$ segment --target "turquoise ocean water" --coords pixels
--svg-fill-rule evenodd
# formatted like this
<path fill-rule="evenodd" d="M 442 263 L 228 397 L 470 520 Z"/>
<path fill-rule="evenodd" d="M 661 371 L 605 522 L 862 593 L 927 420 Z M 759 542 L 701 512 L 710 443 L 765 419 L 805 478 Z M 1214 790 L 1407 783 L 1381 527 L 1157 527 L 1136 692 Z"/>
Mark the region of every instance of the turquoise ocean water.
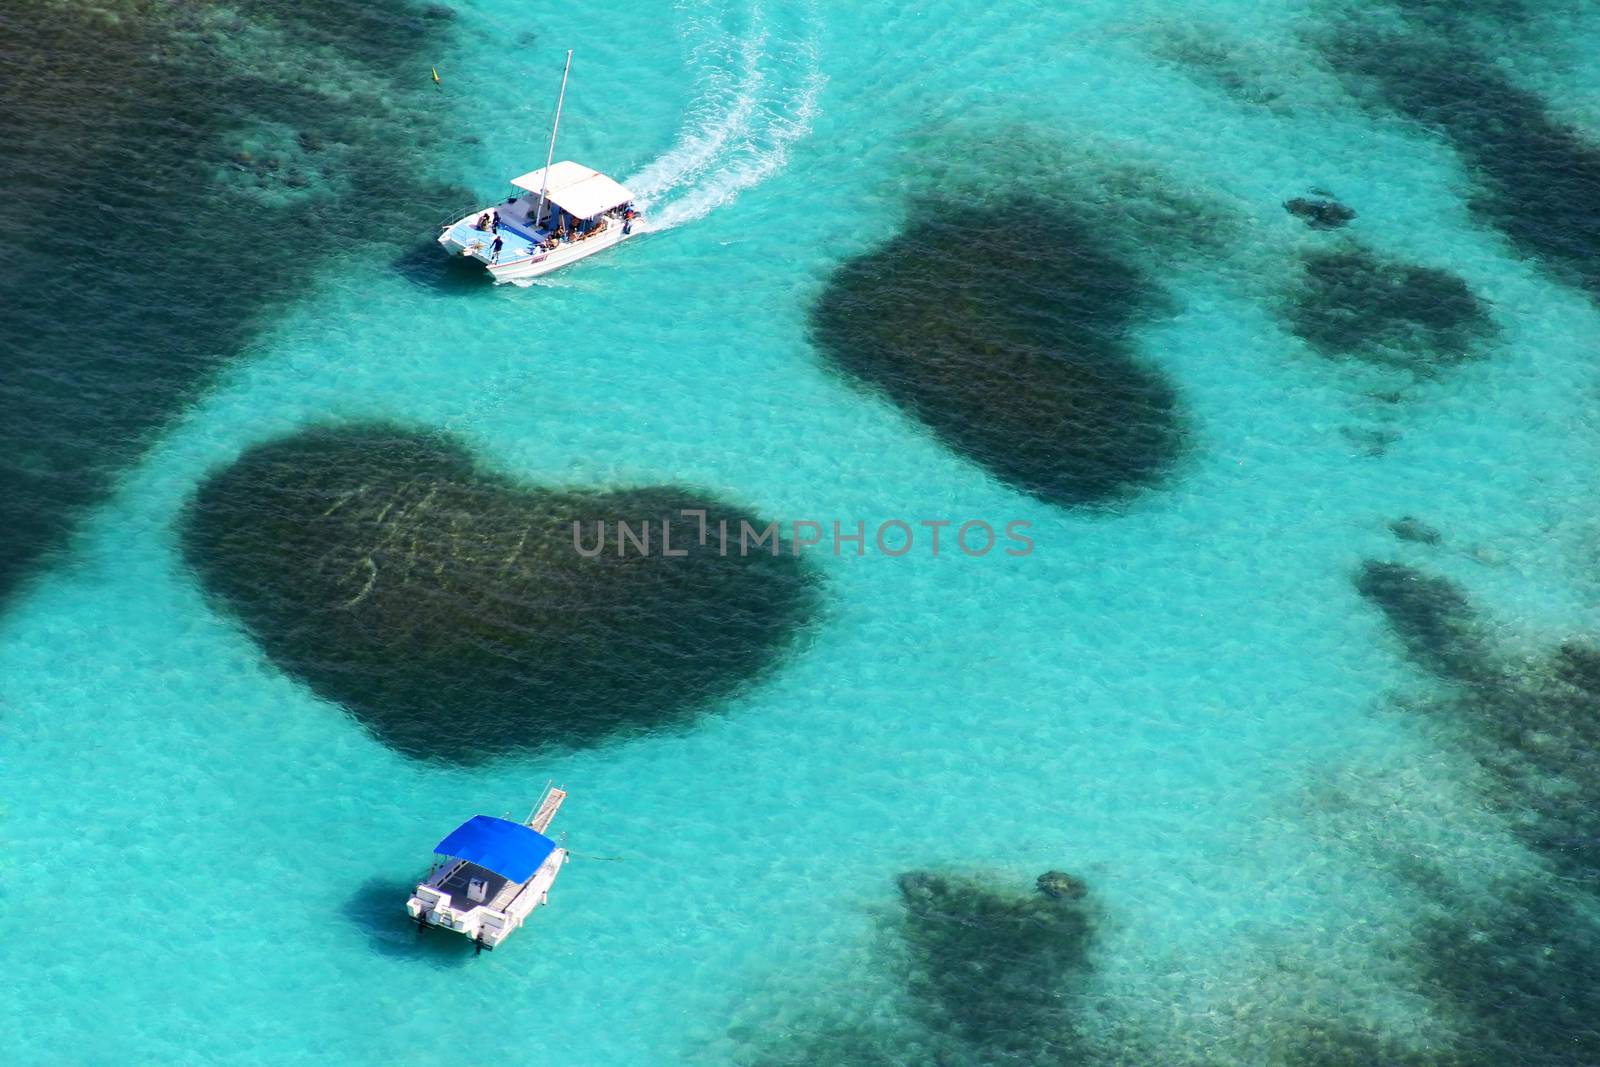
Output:
<path fill-rule="evenodd" d="M 1405 946 L 1445 908 L 1403 860 L 1436 864 L 1492 925 L 1497 885 L 1555 894 L 1592 922 L 1591 882 L 1554 875 L 1448 724 L 1405 710 L 1437 689 L 1351 580 L 1364 560 L 1398 561 L 1459 584 L 1507 657 L 1529 659 L 1600 628 L 1594 471 L 1600 455 L 1596 299 L 1564 264 L 1494 223 L 1470 149 L 1361 93 L 1326 55 L 1325 39 L 1410 19 L 1419 39 L 1462 33 L 1400 7 L 1357 12 L 1311 3 L 850 4 L 693 0 L 596 8 L 459 0 L 384 77 L 407 84 L 427 139 L 385 129 L 421 181 L 473 191 L 430 218 L 500 196 L 504 178 L 540 165 L 564 49 L 576 50 L 559 152 L 624 179 L 647 201 L 651 233 L 528 289 L 440 283 L 426 260 L 393 261 L 432 237 L 373 189 L 341 204 L 347 227 L 330 246 L 302 233 L 305 274 L 229 352 L 163 401 L 0 616 L 5 1027 L 15 1063 L 421 1063 L 440 1054 L 515 1064 L 847 1062 L 817 1037 L 875 1022 L 890 1030 L 878 1062 L 1002 1062 L 976 1045 L 923 1046 L 887 941 L 904 871 L 958 870 L 1022 888 L 1053 867 L 1086 879 L 1099 917 L 1080 1024 L 1104 1062 L 1292 1063 L 1299 1038 L 1343 1021 L 1437 1056 L 1476 1025 L 1469 1005 L 1432 1001 Z M 180 549 L 182 511 L 200 483 L 252 446 L 325 421 L 371 419 L 448 431 L 499 473 L 545 486 L 693 485 L 780 521 L 1027 520 L 1037 548 L 1026 558 L 814 553 L 824 608 L 775 668 L 682 729 L 457 768 L 405 759 L 276 666 L 197 583 Z M 1184 450 L 1169 476 L 1109 509 L 1060 507 L 1016 490 L 952 449 L 912 414 L 831 370 L 811 326 L 834 270 L 913 224 L 919 196 L 986 186 L 1002 211 L 1021 181 L 1073 202 L 1163 297 L 1128 336 L 1136 356 L 1171 381 L 1183 415 Z M 1480 299 L 1492 324 L 1475 358 L 1422 370 L 1318 353 L 1285 325 L 1302 256 L 1357 245 L 1382 257 L 1453 272 Z M 494 954 L 416 936 L 403 919 L 406 890 L 453 819 L 524 810 L 551 777 L 571 792 L 558 823 L 576 857 L 533 922 Z M 1468 24 L 1501 41 L 1496 70 L 1554 117 L 1600 141 L 1599 18 L 1495 13 Z M 1359 211 L 1346 230 L 1312 231 L 1281 206 L 1320 188 Z M 1387 524 L 1408 515 L 1439 530 L 1439 545 L 1397 540 Z M 240 143 L 290 137 L 264 123 L 233 128 Z M 1540 1062 L 1591 1063 L 1578 1039 Z M 343 68 L 306 67 L 341 99 Z M 229 62 L 265 65 L 245 32 Z M 1594 973 L 1570 976 L 1575 1000 L 1597 997 Z"/>

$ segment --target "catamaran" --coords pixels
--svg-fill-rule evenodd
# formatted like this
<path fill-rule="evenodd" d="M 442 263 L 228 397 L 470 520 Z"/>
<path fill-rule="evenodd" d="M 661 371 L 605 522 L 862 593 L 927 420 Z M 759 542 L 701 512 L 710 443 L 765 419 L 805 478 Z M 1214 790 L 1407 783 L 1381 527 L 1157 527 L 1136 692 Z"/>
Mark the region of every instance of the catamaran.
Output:
<path fill-rule="evenodd" d="M 569 854 L 544 833 L 567 795 L 562 789 L 548 786 L 526 823 L 478 814 L 460 825 L 436 845 L 436 859 L 407 902 L 407 911 L 418 924 L 454 930 L 473 940 L 479 949 L 498 947 L 539 906 L 548 903 L 548 893 Z"/>
<path fill-rule="evenodd" d="M 569 160 L 554 163 L 555 146 L 573 52 L 568 51 L 545 167 L 511 179 L 515 192 L 498 205 L 481 209 L 443 227 L 437 241 L 448 251 L 481 260 L 496 283 L 511 282 L 522 284 L 615 245 L 634 234 L 641 219 L 630 191 L 603 173 Z"/>

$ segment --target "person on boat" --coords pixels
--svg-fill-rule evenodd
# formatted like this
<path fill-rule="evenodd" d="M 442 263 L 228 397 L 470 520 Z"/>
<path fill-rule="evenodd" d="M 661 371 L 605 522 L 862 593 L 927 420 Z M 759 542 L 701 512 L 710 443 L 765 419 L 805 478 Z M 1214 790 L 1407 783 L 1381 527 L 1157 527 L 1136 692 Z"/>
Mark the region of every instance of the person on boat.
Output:
<path fill-rule="evenodd" d="M 496 235 L 491 247 L 491 263 L 497 262 L 498 258 L 503 247 L 503 240 L 500 236 Z"/>
<path fill-rule="evenodd" d="M 481 231 L 488 231 L 490 220 L 490 213 L 487 212 L 480 215 L 474 225 L 474 229 Z"/>
<path fill-rule="evenodd" d="M 489 215 L 489 225 L 491 232 L 498 233 L 499 224 L 498 211 L 492 209 Z"/>

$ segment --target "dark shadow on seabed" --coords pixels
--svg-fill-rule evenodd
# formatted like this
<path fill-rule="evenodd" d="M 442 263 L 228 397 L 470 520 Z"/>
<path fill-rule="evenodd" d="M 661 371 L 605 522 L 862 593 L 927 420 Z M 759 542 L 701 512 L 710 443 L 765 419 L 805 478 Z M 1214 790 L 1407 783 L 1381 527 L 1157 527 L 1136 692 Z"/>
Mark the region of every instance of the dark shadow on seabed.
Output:
<path fill-rule="evenodd" d="M 416 884 L 402 879 L 373 878 L 366 881 L 349 897 L 343 909 L 344 917 L 365 933 L 374 952 L 388 956 L 415 960 L 443 968 L 453 968 L 469 962 L 477 952 L 471 940 L 453 931 L 423 928 L 405 911 L 405 903 Z"/>
<path fill-rule="evenodd" d="M 422 233 L 463 196 L 423 179 L 445 99 L 427 80 L 428 54 L 448 22 L 449 9 L 402 0 L 297 4 L 282 0 L 245 0 L 230 6 L 111 0 L 96 3 L 0 3 L 0 62 L 7 74 L 6 104 L 0 108 L 0 152 L 7 162 L 0 199 L 0 453 L 0 606 L 10 599 L 162 423 L 253 337 L 270 314 L 299 293 L 325 256 L 369 247 L 372 204 L 382 204 L 385 234 Z"/>

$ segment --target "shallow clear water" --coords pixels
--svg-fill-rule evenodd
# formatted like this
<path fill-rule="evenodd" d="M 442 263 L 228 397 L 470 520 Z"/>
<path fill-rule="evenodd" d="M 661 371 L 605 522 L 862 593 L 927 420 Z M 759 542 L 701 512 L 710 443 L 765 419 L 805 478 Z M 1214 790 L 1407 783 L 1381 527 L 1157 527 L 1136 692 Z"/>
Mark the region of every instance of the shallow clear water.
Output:
<path fill-rule="evenodd" d="M 17 1063 L 418 1061 L 465 1026 L 474 1058 L 510 1062 L 745 1062 L 896 995 L 873 950 L 902 872 L 949 866 L 1024 884 L 1051 867 L 1082 873 L 1102 914 L 1091 995 L 1103 1029 L 1145 1031 L 1167 1061 L 1278 1062 L 1242 1029 L 1294 1028 L 1301 1010 L 1407 1033 L 1455 1029 L 1387 972 L 1428 898 L 1383 857 L 1425 851 L 1462 876 L 1548 878 L 1474 788 L 1470 761 L 1390 698 L 1430 687 L 1350 580 L 1363 559 L 1399 559 L 1460 582 L 1510 650 L 1540 649 L 1595 629 L 1596 305 L 1472 212 L 1469 167 L 1446 141 L 1353 98 L 1307 42 L 1312 30 L 1350 25 L 1329 7 L 1097 3 L 898 6 L 684 2 L 591 10 L 463 1 L 408 79 L 438 68 L 441 135 L 422 152 L 430 178 L 496 197 L 503 177 L 537 166 L 564 47 L 577 49 L 560 156 L 591 162 L 647 192 L 654 232 L 532 288 L 430 287 L 390 262 L 429 233 L 369 235 L 317 253 L 310 280 L 160 416 L 109 489 L 76 512 L 70 541 L 0 617 L 0 701 L 6 725 L 3 970 L 18 980 L 4 1012 Z M 281 671 L 198 586 L 179 549 L 181 511 L 199 483 L 253 445 L 331 419 L 381 419 L 452 432 L 495 470 L 532 485 L 608 488 L 665 483 L 697 486 L 779 521 L 1026 520 L 1037 547 L 1027 558 L 815 553 L 826 608 L 775 670 L 680 730 L 459 769 L 403 759 Z M 1181 398 L 1186 448 L 1171 475 L 1111 510 L 1059 508 L 1004 485 L 902 409 L 834 372 L 811 338 L 811 309 L 840 263 L 880 245 L 905 224 L 912 197 L 948 182 L 1003 184 L 1023 172 L 1074 200 L 1166 299 L 1134 324 L 1129 344 Z M 1456 273 L 1485 303 L 1495 331 L 1478 358 L 1425 374 L 1317 354 L 1283 325 L 1297 255 L 1341 240 Z M 400 910 L 434 840 L 471 813 L 522 812 L 550 777 L 572 794 L 558 821 L 577 857 L 534 922 L 494 954 L 413 935 Z M 1568 121 L 1581 121 L 1598 72 L 1539 53 L 1534 22 L 1510 71 Z M 1360 211 L 1347 232 L 1314 233 L 1280 206 L 1320 185 Z M 1410 514 L 1443 532 L 1440 546 L 1397 542 L 1385 524 Z M 385 228 L 380 195 L 347 207 Z"/>

